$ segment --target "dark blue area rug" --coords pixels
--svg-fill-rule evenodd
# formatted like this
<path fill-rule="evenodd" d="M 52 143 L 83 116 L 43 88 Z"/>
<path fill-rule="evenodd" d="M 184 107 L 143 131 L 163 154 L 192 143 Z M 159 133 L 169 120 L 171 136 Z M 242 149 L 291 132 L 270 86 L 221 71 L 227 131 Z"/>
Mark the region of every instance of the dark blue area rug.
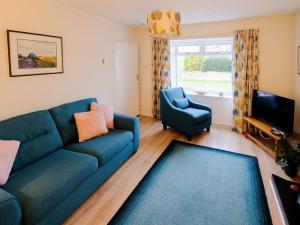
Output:
<path fill-rule="evenodd" d="M 123 205 L 109 223 L 111 225 L 195 225 L 260 225 L 272 224 L 260 173 L 257 158 L 249 156 L 196 145 L 173 141 L 145 176 Z"/>

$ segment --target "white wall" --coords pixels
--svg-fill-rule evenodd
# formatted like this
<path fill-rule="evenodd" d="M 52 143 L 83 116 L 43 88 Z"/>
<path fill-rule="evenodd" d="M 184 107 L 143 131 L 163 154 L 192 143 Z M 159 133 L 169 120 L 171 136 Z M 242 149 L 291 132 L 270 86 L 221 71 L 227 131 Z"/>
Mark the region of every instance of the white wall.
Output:
<path fill-rule="evenodd" d="M 234 30 L 256 28 L 260 29 L 260 57 L 261 73 L 259 79 L 259 85 L 261 90 L 287 97 L 293 97 L 293 65 L 291 52 L 292 52 L 293 45 L 294 15 L 285 15 L 283 16 L 278 16 L 257 18 L 241 20 L 188 25 L 182 25 L 182 38 L 200 38 L 225 37 L 232 36 Z M 144 28 L 135 29 L 135 36 L 136 40 L 140 45 L 140 62 L 141 84 L 140 106 L 142 115 L 151 115 L 151 108 L 152 104 L 151 97 L 152 91 L 151 87 L 152 83 L 151 76 L 151 39 Z M 218 107 L 214 112 L 214 120 L 219 123 L 226 124 L 227 118 L 223 121 L 220 121 L 215 118 L 221 118 L 224 111 L 220 111 Z M 221 109 L 230 109 L 229 101 L 223 100 L 217 101 Z M 231 118 L 232 109 L 229 113 Z M 211 105 L 215 103 L 211 102 Z"/>
<path fill-rule="evenodd" d="M 294 68 L 294 96 L 296 101 L 295 120 L 295 131 L 298 133 L 300 133 L 300 74 L 297 74 L 297 50 L 299 45 L 300 47 L 300 9 L 295 16 L 295 22 L 294 26 L 295 32 L 295 43 L 293 48 Z"/>
<path fill-rule="evenodd" d="M 0 120 L 17 115 L 36 110 L 45 109 L 63 103 L 88 97 L 97 97 L 97 99 L 114 105 L 114 40 L 128 41 L 132 40 L 133 30 L 128 27 L 96 16 L 90 15 L 55 2 L 51 0 L 29 0 L 25 1 L 15 0 L 0 0 L 0 109 Z M 63 36 L 64 65 L 65 74 L 11 78 L 9 74 L 6 32 L 7 29 L 60 36 Z M 107 59 L 108 64 L 101 64 L 101 58 Z"/>

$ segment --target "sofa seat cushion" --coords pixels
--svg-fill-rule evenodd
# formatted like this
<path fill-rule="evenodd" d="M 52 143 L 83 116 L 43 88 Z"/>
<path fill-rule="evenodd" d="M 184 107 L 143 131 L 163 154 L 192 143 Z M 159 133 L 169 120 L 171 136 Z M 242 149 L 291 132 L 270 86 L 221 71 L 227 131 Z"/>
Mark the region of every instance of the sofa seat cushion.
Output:
<path fill-rule="evenodd" d="M 25 224 L 35 224 L 57 206 L 61 202 L 65 199 L 90 176 L 98 169 L 97 159 L 95 157 L 85 154 L 68 151 L 61 149 L 15 173 L 10 178 L 7 184 L 2 188 L 15 196 L 21 203 L 23 210 Z"/>
<path fill-rule="evenodd" d="M 198 123 L 211 118 L 211 114 L 210 112 L 206 110 L 202 110 L 193 108 L 187 108 L 183 110 L 188 113 L 193 118 L 194 122 L 194 123 Z"/>
<path fill-rule="evenodd" d="M 124 130 L 114 129 L 115 130 L 110 130 L 109 133 L 103 136 L 92 139 L 82 143 L 78 143 L 66 146 L 65 149 L 78 152 L 89 154 L 94 156 L 97 157 L 99 163 L 99 167 L 106 163 L 108 161 L 119 152 L 131 141 L 133 141 L 133 136 L 132 132 Z"/>

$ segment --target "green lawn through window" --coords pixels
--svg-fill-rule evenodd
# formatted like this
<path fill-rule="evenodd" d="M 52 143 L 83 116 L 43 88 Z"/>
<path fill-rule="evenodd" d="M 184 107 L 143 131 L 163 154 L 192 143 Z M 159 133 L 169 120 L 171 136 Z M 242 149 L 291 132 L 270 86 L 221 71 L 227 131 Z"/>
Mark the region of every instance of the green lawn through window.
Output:
<path fill-rule="evenodd" d="M 215 95 L 222 95 L 231 96 L 232 94 L 232 73 L 230 72 L 220 72 L 210 71 L 206 72 L 198 71 L 184 71 L 180 74 L 178 74 L 177 79 L 177 86 L 180 86 L 185 87 L 186 90 L 190 91 L 194 91 L 204 93 L 209 93 Z"/>

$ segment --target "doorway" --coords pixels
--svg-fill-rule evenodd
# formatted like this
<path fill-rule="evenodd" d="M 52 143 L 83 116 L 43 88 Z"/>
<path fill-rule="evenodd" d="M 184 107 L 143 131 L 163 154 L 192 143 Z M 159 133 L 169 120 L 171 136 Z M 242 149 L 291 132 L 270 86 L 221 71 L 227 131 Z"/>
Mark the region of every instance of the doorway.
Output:
<path fill-rule="evenodd" d="M 138 46 L 136 43 L 122 42 L 116 41 L 115 44 L 115 106 L 115 111 L 122 114 L 135 115 L 133 116 L 139 115 L 139 92 L 138 57 Z"/>

